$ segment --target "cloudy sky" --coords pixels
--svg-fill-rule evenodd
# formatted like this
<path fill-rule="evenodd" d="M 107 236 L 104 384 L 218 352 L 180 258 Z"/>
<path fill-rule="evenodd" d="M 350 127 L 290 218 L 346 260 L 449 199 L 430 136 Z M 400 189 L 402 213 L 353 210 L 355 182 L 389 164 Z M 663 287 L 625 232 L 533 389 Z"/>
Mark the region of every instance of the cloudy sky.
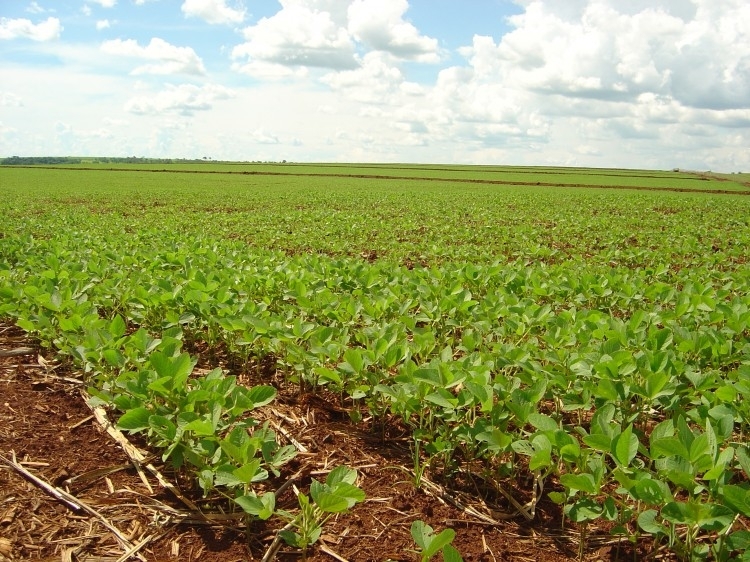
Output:
<path fill-rule="evenodd" d="M 719 171 L 750 171 L 750 1 L 742 0 L 0 0 L 0 155 L 93 155 L 175 157 L 245 160 L 426 162 L 708 169 Z"/>

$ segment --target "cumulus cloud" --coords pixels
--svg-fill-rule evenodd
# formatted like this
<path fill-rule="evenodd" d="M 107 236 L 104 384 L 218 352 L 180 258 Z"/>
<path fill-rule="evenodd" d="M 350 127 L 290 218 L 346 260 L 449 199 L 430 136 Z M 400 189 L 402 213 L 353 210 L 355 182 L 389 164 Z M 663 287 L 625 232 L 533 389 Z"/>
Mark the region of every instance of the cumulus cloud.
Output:
<path fill-rule="evenodd" d="M 357 40 L 374 49 L 388 52 L 400 58 L 425 62 L 436 62 L 440 60 L 437 39 L 421 35 L 416 27 L 409 22 L 404 20 L 404 15 L 408 8 L 408 0 L 354 0 L 348 8 L 348 30 Z"/>
<path fill-rule="evenodd" d="M 405 60 L 421 62 L 438 62 L 442 56 L 437 40 L 421 34 L 415 26 L 403 18 L 409 6 L 406 0 L 280 0 L 282 8 L 273 16 L 261 18 L 257 23 L 242 30 L 246 42 L 235 47 L 232 52 L 236 70 L 261 78 L 271 75 L 286 76 L 294 75 L 284 68 L 296 67 L 328 69 L 338 71 L 355 69 L 363 63 L 357 55 L 359 51 L 388 53 L 394 60 Z M 277 67 L 270 73 L 269 64 Z"/>
<path fill-rule="evenodd" d="M 47 11 L 42 7 L 35 1 L 32 1 L 26 9 L 26 11 L 30 13 L 37 14 L 43 13 Z"/>
<path fill-rule="evenodd" d="M 581 0 L 563 3 L 552 0 L 518 0 L 524 11 L 508 19 L 512 30 L 499 38 L 475 36 L 470 46 L 459 49 L 466 63 L 441 70 L 434 86 L 416 92 L 417 102 L 400 97 L 400 109 L 390 116 L 402 130 L 418 134 L 424 124 L 433 139 L 452 139 L 477 144 L 486 155 L 494 155 L 493 147 L 544 147 L 550 163 L 598 165 L 616 149 L 631 158 L 657 161 L 657 150 L 675 160 L 695 148 L 686 139 L 702 135 L 703 141 L 722 139 L 730 128 L 740 133 L 750 117 L 750 4 L 742 0 L 728 0 L 719 6 L 710 0 L 648 0 L 623 3 L 616 0 Z M 531 149 L 525 162 L 540 163 Z M 598 142 L 604 149 L 591 149 Z"/>
<path fill-rule="evenodd" d="M 17 95 L 10 92 L 4 92 L 0 91 L 0 107 L 22 107 L 23 103 L 22 99 Z"/>
<path fill-rule="evenodd" d="M 750 96 L 750 35 L 745 22 L 750 21 L 750 4 L 741 0 L 726 0 L 719 10 L 712 0 L 658 0 L 654 2 L 625 4 L 611 0 L 572 3 L 565 6 L 550 0 L 537 0 L 528 4 L 524 12 L 508 19 L 514 29 L 496 44 L 489 37 L 475 37 L 471 47 L 462 51 L 469 57 L 477 76 L 502 81 L 525 89 L 580 98 L 635 101 L 642 93 L 670 96 L 687 106 L 720 109 L 748 106 Z"/>
<path fill-rule="evenodd" d="M 254 25 L 246 28 L 242 31 L 246 42 L 235 47 L 232 52 L 232 58 L 236 60 L 247 60 L 246 64 L 237 63 L 234 68 L 252 75 L 257 68 L 252 63 L 262 63 L 284 67 L 296 66 L 338 69 L 347 69 L 356 67 L 355 55 L 355 46 L 345 27 L 345 4 L 331 0 L 281 0 L 282 9 L 273 16 L 261 19 Z"/>
<path fill-rule="evenodd" d="M 323 76 L 320 81 L 327 84 L 334 90 L 342 92 L 348 97 L 357 101 L 374 104 L 388 103 L 397 92 L 404 79 L 400 70 L 391 64 L 390 57 L 384 52 L 372 51 L 363 57 L 360 67 L 356 69 L 330 73 Z"/>
<path fill-rule="evenodd" d="M 41 42 L 54 40 L 59 38 L 63 28 L 58 18 L 50 17 L 45 21 L 35 24 L 29 20 L 21 18 L 17 19 L 0 18 L 0 39 L 8 39 L 25 38 Z"/>
<path fill-rule="evenodd" d="M 190 84 L 183 84 L 178 86 L 168 85 L 166 89 L 153 95 L 136 96 L 125 103 L 125 111 L 141 115 L 150 114 L 175 113 L 186 116 L 198 111 L 210 110 L 213 106 L 214 102 L 234 97 L 234 91 L 219 85 L 208 84 L 203 87 Z"/>
<path fill-rule="evenodd" d="M 245 9 L 240 6 L 233 8 L 227 5 L 226 0 L 185 0 L 181 7 L 182 11 L 186 17 L 197 17 L 211 24 L 239 24 L 244 21 L 246 12 Z"/>
<path fill-rule="evenodd" d="M 251 137 L 256 143 L 261 144 L 279 144 L 280 142 L 279 137 L 269 132 L 262 128 L 259 128 L 251 133 Z"/>
<path fill-rule="evenodd" d="M 110 28 L 111 25 L 109 21 L 109 20 L 104 19 L 106 20 L 98 20 L 96 23 L 96 29 L 99 30 Z"/>
<path fill-rule="evenodd" d="M 118 0 L 88 0 L 88 2 L 97 4 L 105 8 L 112 8 L 116 5 L 117 1 Z"/>
<path fill-rule="evenodd" d="M 125 40 L 117 39 L 103 42 L 100 49 L 107 54 L 151 61 L 156 61 L 136 67 L 131 73 L 135 75 L 142 74 L 187 74 L 200 75 L 205 74 L 205 69 L 202 61 L 191 47 L 177 47 L 159 38 L 152 38 L 149 44 L 142 47 L 134 39 Z"/>

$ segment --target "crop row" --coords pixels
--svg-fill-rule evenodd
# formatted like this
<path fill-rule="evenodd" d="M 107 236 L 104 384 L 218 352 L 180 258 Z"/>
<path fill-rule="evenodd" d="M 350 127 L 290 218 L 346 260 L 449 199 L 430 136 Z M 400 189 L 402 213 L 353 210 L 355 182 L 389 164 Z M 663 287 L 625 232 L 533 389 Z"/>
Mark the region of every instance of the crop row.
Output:
<path fill-rule="evenodd" d="M 353 424 L 371 417 L 373 429 L 394 423 L 411 431 L 415 480 L 427 469 L 447 479 L 465 473 L 513 492 L 531 514 L 543 496 L 559 503 L 581 530 L 604 519 L 614 534 L 635 540 L 647 534 L 686 558 L 728 560 L 747 549 L 750 533 L 740 529 L 750 515 L 750 426 L 750 269 L 747 263 L 750 208 L 746 198 L 478 187 L 340 179 L 234 179 L 141 173 L 0 170 L 9 193 L 0 205 L 0 317 L 10 319 L 84 370 L 96 401 L 119 409 L 122 429 L 144 432 L 175 466 L 190 473 L 204 492 L 226 494 L 250 517 L 268 518 L 274 513 L 273 496 L 258 486 L 270 474 L 281 470 L 294 451 L 277 444 L 274 433 L 253 419 L 253 411 L 274 399 L 276 391 L 259 365 L 270 365 L 301 392 L 325 392 L 349 411 Z M 342 470 L 300 502 L 313 523 L 362 499 L 351 474 Z M 303 547 L 317 528 L 289 514 L 298 531 L 287 538 Z M 215 364 L 220 360 L 230 371 L 194 372 L 198 350 Z M 237 374 L 249 375 L 257 386 L 247 388 L 238 383 Z"/>
<path fill-rule="evenodd" d="M 208 353 L 226 354 L 240 370 L 268 356 L 299 390 L 329 389 L 350 410 L 355 423 L 364 409 L 383 423 L 393 415 L 412 428 L 417 475 L 427 465 L 446 476 L 469 467 L 511 489 L 520 489 L 527 473 L 533 475 L 532 505 L 550 481 L 561 485 L 549 494 L 574 522 L 585 523 L 602 517 L 617 523 L 616 532 L 632 537 L 645 532 L 685 552 L 729 554 L 749 538 L 745 531 L 730 532 L 737 517 L 750 515 L 750 451 L 746 445 L 750 416 L 750 276 L 733 272 L 709 273 L 701 283 L 664 269 L 612 270 L 588 274 L 565 265 L 532 267 L 523 263 L 455 264 L 415 269 L 349 258 L 248 252 L 240 245 L 200 236 L 178 245 L 152 231 L 149 246 L 111 251 L 102 239 L 5 237 L 3 251 L 8 266 L 0 271 L 0 316 L 13 317 L 20 326 L 85 367 L 97 398 L 123 410 L 122 428 L 148 431 L 178 466 L 191 463 L 205 492 L 226 484 L 242 486 L 242 497 L 253 497 L 250 485 L 281 464 L 288 454 L 265 428 L 254 432 L 252 443 L 240 416 L 273 398 L 273 389 L 264 385 L 247 390 L 219 372 L 189 379 L 194 362 L 181 348 L 204 344 Z M 217 457 L 218 472 L 203 468 Z"/>

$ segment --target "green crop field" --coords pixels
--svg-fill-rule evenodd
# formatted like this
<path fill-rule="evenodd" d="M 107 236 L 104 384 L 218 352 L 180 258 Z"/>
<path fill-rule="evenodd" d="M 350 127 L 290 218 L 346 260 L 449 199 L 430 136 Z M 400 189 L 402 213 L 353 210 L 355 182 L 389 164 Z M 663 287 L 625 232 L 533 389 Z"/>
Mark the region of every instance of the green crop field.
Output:
<path fill-rule="evenodd" d="M 301 393 L 324 392 L 349 414 L 350 424 L 401 425 L 410 431 L 415 486 L 425 473 L 446 480 L 466 470 L 524 496 L 529 514 L 541 500 L 555 502 L 585 539 L 587 529 L 602 528 L 613 535 L 683 559 L 748 560 L 750 497 L 750 192 L 745 175 L 712 176 L 678 172 L 509 167 L 261 164 L 84 164 L 65 167 L 0 167 L 0 314 L 85 373 L 94 401 L 114 410 L 121 429 L 141 433 L 208 496 L 219 492 L 250 519 L 275 517 L 272 494 L 261 487 L 268 474 L 283 471 L 295 448 L 277 444 L 273 432 L 253 426 L 252 411 L 271 402 L 278 392 L 257 365 L 268 364 Z M 349 509 L 363 499 L 352 475 L 342 470 L 309 499 L 323 512 Z M 221 359 L 221 368 L 195 374 L 196 351 Z M 308 547 L 300 526 L 291 544 Z M 254 386 L 238 384 L 249 376 Z"/>

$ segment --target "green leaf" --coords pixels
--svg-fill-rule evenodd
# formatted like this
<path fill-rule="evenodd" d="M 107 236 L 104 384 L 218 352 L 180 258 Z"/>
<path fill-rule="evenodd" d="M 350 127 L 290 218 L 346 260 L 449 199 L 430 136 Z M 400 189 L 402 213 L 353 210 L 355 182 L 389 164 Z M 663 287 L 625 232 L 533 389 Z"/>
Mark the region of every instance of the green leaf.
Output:
<path fill-rule="evenodd" d="M 276 396 L 277 392 L 274 387 L 267 385 L 262 385 L 260 386 L 255 386 L 249 389 L 248 396 L 256 408 L 264 406 L 271 402 Z"/>
<path fill-rule="evenodd" d="M 355 484 L 357 477 L 357 471 L 346 466 L 342 465 L 333 469 L 326 477 L 326 484 L 333 488 L 334 488 L 340 483 L 345 483 L 353 485 Z"/>
<path fill-rule="evenodd" d="M 606 519 L 610 521 L 615 521 L 618 516 L 618 510 L 614 498 L 609 495 L 605 500 L 603 504 L 604 512 L 603 514 Z"/>
<path fill-rule="evenodd" d="M 689 460 L 694 463 L 704 455 L 709 455 L 710 451 L 710 445 L 708 436 L 704 432 L 695 438 L 690 447 L 689 456 Z"/>
<path fill-rule="evenodd" d="M 724 475 L 732 473 L 726 470 L 727 465 L 733 460 L 736 451 L 731 447 L 727 447 L 718 455 L 713 467 L 703 475 L 704 480 L 708 481 L 721 479 Z"/>
<path fill-rule="evenodd" d="M 597 433 L 584 436 L 582 439 L 584 443 L 596 451 L 605 452 L 609 452 L 612 448 L 612 438 L 608 435 L 601 433 Z"/>
<path fill-rule="evenodd" d="M 529 469 L 533 471 L 545 468 L 551 465 L 551 449 L 542 449 L 534 452 L 529 461 Z"/>
<path fill-rule="evenodd" d="M 329 485 L 327 481 L 325 485 L 313 480 L 310 487 L 310 493 L 314 501 L 322 511 L 329 512 L 339 512 L 350 508 L 355 504 L 364 500 L 365 496 L 364 491 L 352 484 L 345 481 L 339 476 L 334 475 L 333 482 L 335 482 L 333 486 Z M 351 473 L 348 473 L 342 476 L 348 479 Z M 354 473 L 356 478 L 356 472 L 350 469 L 347 469 Z"/>
<path fill-rule="evenodd" d="M 331 513 L 338 513 L 346 511 L 350 506 L 349 501 L 344 497 L 329 491 L 321 490 L 323 491 L 318 492 L 314 498 L 316 504 L 321 511 Z"/>
<path fill-rule="evenodd" d="M 651 439 L 651 452 L 652 458 L 656 459 L 662 457 L 667 457 L 676 456 L 687 460 L 690 456 L 689 452 L 683 443 L 676 437 L 668 437 L 670 438 Z"/>
<path fill-rule="evenodd" d="M 183 427 L 183 431 L 193 431 L 196 436 L 209 436 L 214 435 L 215 429 L 211 421 L 204 419 L 197 419 L 188 423 Z"/>
<path fill-rule="evenodd" d="M 546 415 L 534 412 L 528 415 L 528 422 L 537 429 L 541 431 L 554 431 L 559 429 L 559 425 L 550 417 Z"/>
<path fill-rule="evenodd" d="M 744 473 L 746 478 L 750 478 L 750 448 L 746 446 L 741 446 L 736 449 L 736 453 L 737 459 Z"/>
<path fill-rule="evenodd" d="M 455 410 L 457 403 L 457 399 L 453 398 L 447 390 L 440 389 L 437 391 L 429 394 L 425 396 L 424 400 L 435 404 L 449 410 Z M 452 398 L 448 398 L 449 395 Z"/>
<path fill-rule="evenodd" d="M 125 334 L 126 330 L 126 325 L 124 321 L 120 315 L 115 315 L 115 316 L 110 323 L 108 329 L 109 333 L 115 338 L 120 338 Z"/>
<path fill-rule="evenodd" d="M 567 495 L 561 492 L 552 491 L 547 494 L 550 500 L 554 503 L 558 505 L 562 505 L 567 500 Z"/>
<path fill-rule="evenodd" d="M 494 452 L 505 452 L 512 442 L 512 436 L 497 429 L 491 429 L 493 430 L 479 433 L 476 436 L 476 440 L 487 443 L 487 450 Z"/>
<path fill-rule="evenodd" d="M 662 390 L 669 381 L 669 377 L 664 372 L 660 372 L 649 375 L 645 384 L 646 395 L 649 399 L 653 400 L 663 394 Z"/>
<path fill-rule="evenodd" d="M 427 524 L 420 520 L 415 520 L 411 526 L 411 534 L 416 544 L 423 550 L 427 547 L 429 539 L 433 534 L 433 528 Z"/>
<path fill-rule="evenodd" d="M 423 557 L 426 556 L 431 558 L 454 540 L 456 532 L 452 529 L 445 529 L 432 537 L 426 549 L 421 553 Z"/>
<path fill-rule="evenodd" d="M 736 485 L 725 485 L 720 492 L 720 496 L 723 500 L 723 503 L 735 511 L 747 517 L 750 517 L 750 490 Z"/>
<path fill-rule="evenodd" d="M 288 545 L 297 548 L 302 548 L 301 539 L 302 539 L 301 535 L 296 532 L 289 530 L 280 530 L 278 534 Z"/>
<path fill-rule="evenodd" d="M 117 426 L 119 429 L 134 432 L 140 431 L 149 428 L 149 417 L 151 416 L 151 412 L 146 407 L 140 407 L 127 411 L 118 421 Z"/>
<path fill-rule="evenodd" d="M 662 517 L 668 521 L 678 524 L 696 525 L 703 529 L 716 531 L 723 529 L 733 522 L 734 514 L 732 510 L 727 507 L 715 504 L 706 504 L 693 500 L 686 502 L 670 502 L 663 507 L 661 513 Z"/>
<path fill-rule="evenodd" d="M 443 557 L 443 562 L 463 562 L 463 559 L 460 554 L 458 550 L 450 544 L 444 546 L 442 551 Z"/>
<path fill-rule="evenodd" d="M 731 385 L 726 385 L 716 389 L 715 392 L 716 397 L 723 402 L 731 404 L 735 400 L 737 399 L 738 393 L 735 387 Z"/>
<path fill-rule="evenodd" d="M 253 482 L 260 469 L 260 459 L 254 459 L 254 460 L 234 470 L 233 473 L 243 484 L 249 484 Z"/>
<path fill-rule="evenodd" d="M 654 535 L 668 535 L 668 528 L 658 522 L 657 523 L 658 511 L 651 509 L 650 510 L 646 510 L 640 513 L 637 520 L 638 522 L 638 526 L 645 532 Z"/>
<path fill-rule="evenodd" d="M 574 504 L 565 506 L 565 513 L 573 522 L 580 523 L 595 520 L 601 516 L 603 512 L 603 508 L 601 505 L 590 498 L 584 497 L 575 502 Z"/>
<path fill-rule="evenodd" d="M 429 559 L 451 542 L 455 537 L 455 531 L 451 529 L 445 529 L 439 534 L 434 534 L 432 527 L 419 520 L 413 522 L 411 529 L 411 534 L 414 540 L 421 550 L 420 554 L 423 559 Z"/>
<path fill-rule="evenodd" d="M 582 491 L 591 494 L 595 494 L 598 492 L 594 478 L 591 474 L 584 473 L 582 474 L 562 474 L 559 479 L 562 485 L 574 491 Z"/>
<path fill-rule="evenodd" d="M 741 551 L 750 553 L 750 531 L 741 530 L 730 534 L 727 537 L 727 546 L 730 551 Z"/>
<path fill-rule="evenodd" d="M 670 438 L 674 436 L 674 423 L 672 419 L 666 419 L 655 426 L 650 435 L 650 440 L 653 441 L 657 439 Z"/>
<path fill-rule="evenodd" d="M 619 435 L 613 439 L 612 448 L 612 455 L 618 465 L 624 468 L 629 466 L 631 461 L 634 459 L 638 451 L 639 441 L 637 437 L 633 432 L 632 423 Z"/>
<path fill-rule="evenodd" d="M 600 434 L 611 438 L 613 432 L 610 423 L 611 423 L 615 413 L 615 408 L 613 404 L 608 403 L 596 410 L 592 418 L 590 426 L 590 430 L 592 434 Z M 609 447 L 607 447 L 606 451 L 609 451 Z"/>
<path fill-rule="evenodd" d="M 274 514 L 275 508 L 275 496 L 271 491 L 258 498 L 255 494 L 240 496 L 234 500 L 245 512 L 255 516 L 262 520 L 267 520 Z"/>
<path fill-rule="evenodd" d="M 631 494 L 636 499 L 652 505 L 662 505 L 673 499 L 668 487 L 666 484 L 650 479 L 644 479 L 636 482 L 634 486 L 631 490 Z"/>

